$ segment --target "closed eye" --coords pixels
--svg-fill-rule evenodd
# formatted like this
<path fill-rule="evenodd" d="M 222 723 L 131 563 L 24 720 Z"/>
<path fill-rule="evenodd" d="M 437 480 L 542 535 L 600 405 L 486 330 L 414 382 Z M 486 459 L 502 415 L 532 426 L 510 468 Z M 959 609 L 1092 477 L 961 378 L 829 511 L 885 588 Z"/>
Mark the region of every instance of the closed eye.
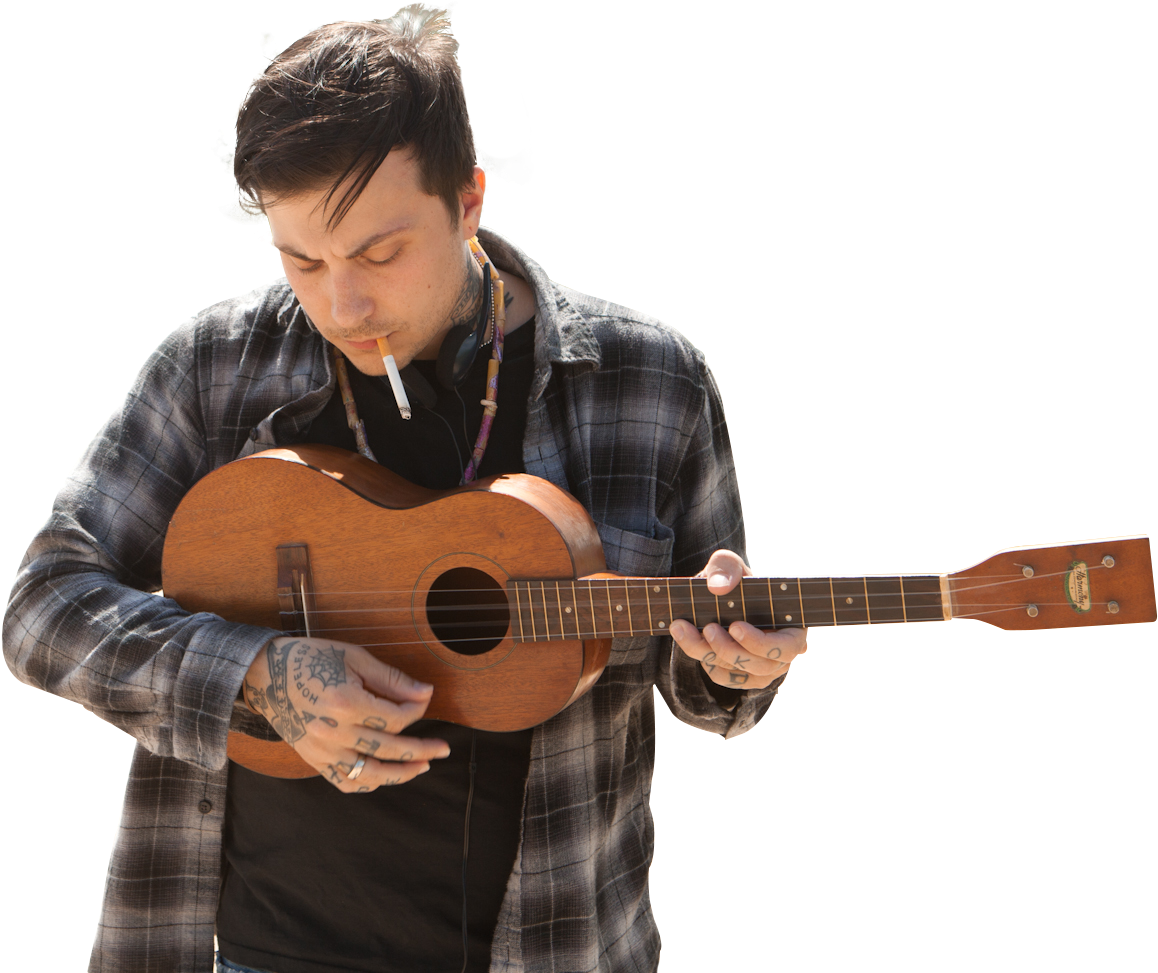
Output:
<path fill-rule="evenodd" d="M 383 261 L 374 261 L 370 258 L 366 256 L 366 262 L 375 266 L 385 266 L 390 263 L 394 263 L 404 248 L 401 247 L 394 251 L 394 256 L 389 257 Z M 320 267 L 322 263 L 316 263 L 312 266 L 298 266 L 298 264 L 293 264 L 293 269 L 301 273 L 312 273 Z"/>

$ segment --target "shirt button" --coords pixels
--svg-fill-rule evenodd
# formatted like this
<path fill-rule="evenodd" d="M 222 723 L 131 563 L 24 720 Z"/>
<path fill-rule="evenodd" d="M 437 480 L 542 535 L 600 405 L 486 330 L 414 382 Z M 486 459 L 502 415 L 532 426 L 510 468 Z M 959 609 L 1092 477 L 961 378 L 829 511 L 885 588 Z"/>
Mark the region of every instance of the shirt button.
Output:
<path fill-rule="evenodd" d="M 198 804 L 198 809 L 201 814 L 208 814 L 212 809 L 212 803 L 208 800 L 202 799 Z"/>

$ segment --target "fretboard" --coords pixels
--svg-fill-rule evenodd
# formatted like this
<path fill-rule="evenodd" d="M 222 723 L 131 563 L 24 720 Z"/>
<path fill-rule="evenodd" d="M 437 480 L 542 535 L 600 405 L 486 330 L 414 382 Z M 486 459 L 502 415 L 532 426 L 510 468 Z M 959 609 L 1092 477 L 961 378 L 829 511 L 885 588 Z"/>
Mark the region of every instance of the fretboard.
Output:
<path fill-rule="evenodd" d="M 540 641 L 627 637 L 665 634 L 673 619 L 686 619 L 701 629 L 712 621 L 725 626 L 742 619 L 765 631 L 789 628 L 937 621 L 950 617 L 943 606 L 941 578 L 934 576 L 880 576 L 845 578 L 747 578 L 727 595 L 717 596 L 709 592 L 704 578 L 592 578 L 558 581 L 508 581 L 513 635 L 516 641 Z"/>

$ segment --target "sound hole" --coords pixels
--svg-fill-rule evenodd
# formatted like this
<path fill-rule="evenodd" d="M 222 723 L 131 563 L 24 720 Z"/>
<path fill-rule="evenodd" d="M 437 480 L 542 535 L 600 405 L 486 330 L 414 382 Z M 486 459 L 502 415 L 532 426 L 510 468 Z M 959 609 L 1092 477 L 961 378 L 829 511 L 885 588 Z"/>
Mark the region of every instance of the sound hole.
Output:
<path fill-rule="evenodd" d="M 479 655 L 497 646 L 507 634 L 510 624 L 510 614 L 505 589 L 489 575 L 475 568 L 459 567 L 445 572 L 436 579 L 428 593 L 426 603 L 427 620 L 436 637 L 454 652 L 465 655 Z"/>

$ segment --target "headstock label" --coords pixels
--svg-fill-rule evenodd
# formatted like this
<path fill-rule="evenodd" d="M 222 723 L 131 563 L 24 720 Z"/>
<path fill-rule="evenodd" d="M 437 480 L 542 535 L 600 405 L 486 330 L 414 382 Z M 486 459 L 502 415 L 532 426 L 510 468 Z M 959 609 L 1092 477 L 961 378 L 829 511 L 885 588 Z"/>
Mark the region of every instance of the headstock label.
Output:
<path fill-rule="evenodd" d="M 1089 579 L 1089 571 L 1087 563 L 1083 561 L 1074 561 L 1065 575 L 1064 582 L 1066 597 L 1071 607 L 1078 613 L 1085 613 L 1091 610 L 1091 597 Z"/>

